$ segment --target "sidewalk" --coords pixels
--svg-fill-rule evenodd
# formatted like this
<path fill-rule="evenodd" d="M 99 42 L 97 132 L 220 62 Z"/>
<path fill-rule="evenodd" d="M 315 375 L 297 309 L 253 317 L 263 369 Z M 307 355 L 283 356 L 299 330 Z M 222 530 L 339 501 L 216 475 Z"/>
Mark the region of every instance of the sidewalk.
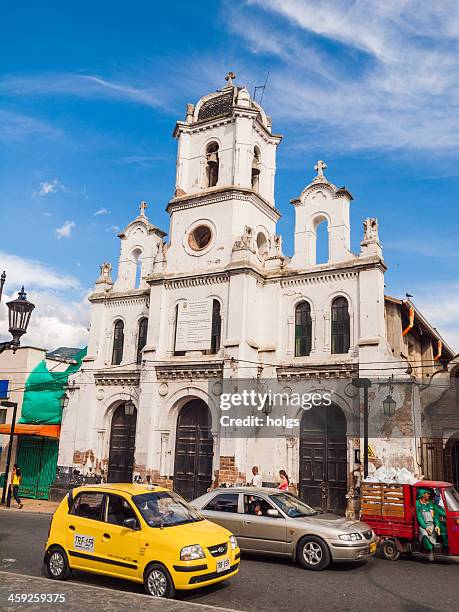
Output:
<path fill-rule="evenodd" d="M 60 502 L 55 502 L 44 500 L 21 498 L 21 501 L 23 505 L 23 509 L 19 509 L 14 499 L 12 499 L 10 509 L 2 505 L 0 507 L 1 510 L 8 511 L 27 512 L 31 512 L 43 514 L 53 514 L 57 508 Z"/>
<path fill-rule="evenodd" d="M 208 612 L 213 611 L 228 612 L 229 609 L 182 601 L 160 599 L 141 594 L 124 592 L 79 583 L 70 581 L 60 582 L 47 579 L 0 571 L 0 610 L 7 612 L 21 610 L 66 611 L 97 610 L 98 612 L 143 610 L 174 612 Z M 35 603 L 21 602 L 21 595 L 28 600 L 44 599 L 44 603 Z M 13 599 L 19 599 L 18 604 L 8 600 L 11 595 Z M 49 600 L 56 598 L 56 602 L 46 601 L 46 595 Z"/>

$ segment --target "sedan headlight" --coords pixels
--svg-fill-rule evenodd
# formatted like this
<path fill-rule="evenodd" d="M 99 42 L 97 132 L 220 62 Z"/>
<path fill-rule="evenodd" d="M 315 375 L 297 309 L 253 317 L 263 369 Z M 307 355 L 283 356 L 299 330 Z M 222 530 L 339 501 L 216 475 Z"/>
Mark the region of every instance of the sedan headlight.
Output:
<path fill-rule="evenodd" d="M 238 543 L 236 538 L 234 535 L 230 535 L 229 538 L 229 539 L 231 546 L 232 550 L 234 550 L 238 547 Z"/>
<path fill-rule="evenodd" d="M 363 539 L 361 534 L 356 532 L 357 533 L 343 534 L 342 534 L 338 536 L 341 540 L 350 541 L 354 541 Z"/>

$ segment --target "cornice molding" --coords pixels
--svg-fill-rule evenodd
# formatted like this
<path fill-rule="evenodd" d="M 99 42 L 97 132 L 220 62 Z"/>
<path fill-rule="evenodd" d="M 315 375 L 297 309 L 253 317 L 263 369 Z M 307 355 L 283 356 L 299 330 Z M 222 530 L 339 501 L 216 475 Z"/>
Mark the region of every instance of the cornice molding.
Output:
<path fill-rule="evenodd" d="M 149 300 L 150 288 L 142 289 L 142 292 L 122 293 L 115 293 L 111 292 L 103 293 L 94 293 L 89 296 L 88 299 L 91 303 L 104 303 L 109 307 L 119 306 L 128 302 L 130 304 L 136 304 L 149 305 Z"/>
<path fill-rule="evenodd" d="M 309 365 L 287 364 L 277 366 L 276 371 L 278 380 L 298 380 L 314 378 L 326 379 L 335 378 L 339 378 L 344 379 L 356 377 L 358 374 L 358 363 L 348 363 L 339 364 L 328 364 L 324 365 L 314 364 Z"/>
<path fill-rule="evenodd" d="M 201 362 L 176 363 L 167 363 L 157 364 L 155 368 L 157 379 L 163 381 L 172 380 L 222 378 L 223 374 L 223 361 L 206 361 L 204 355 Z"/>
<path fill-rule="evenodd" d="M 106 370 L 104 371 L 94 372 L 94 381 L 96 385 L 103 386 L 127 386 L 134 387 L 139 386 L 140 380 L 140 371 L 124 370 L 125 371 L 118 370 L 114 371 Z"/>
<path fill-rule="evenodd" d="M 205 191 L 172 198 L 169 202 L 166 208 L 166 213 L 171 214 L 177 210 L 188 209 L 205 205 L 219 204 L 233 200 L 237 200 L 253 204 L 276 223 L 281 216 L 280 212 L 275 208 L 271 206 L 268 202 L 257 193 L 251 189 L 232 186 L 214 188 Z"/>

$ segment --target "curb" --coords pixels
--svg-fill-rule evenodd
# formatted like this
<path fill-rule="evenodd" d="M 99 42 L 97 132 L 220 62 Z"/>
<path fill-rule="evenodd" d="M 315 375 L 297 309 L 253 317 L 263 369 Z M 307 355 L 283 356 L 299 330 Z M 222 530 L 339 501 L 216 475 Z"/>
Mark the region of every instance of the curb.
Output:
<path fill-rule="evenodd" d="M 27 582 L 42 585 L 47 585 L 43 592 L 48 591 L 56 590 L 56 586 L 62 592 L 66 590 L 71 591 L 72 587 L 79 592 L 83 587 L 86 592 L 91 591 L 105 593 L 110 593 L 119 600 L 124 594 L 130 598 L 138 599 L 140 603 L 150 604 L 160 609 L 161 604 L 164 604 L 164 610 L 171 612 L 176 608 L 185 607 L 193 609 L 205 611 L 228 612 L 242 612 L 239 609 L 216 607 L 212 605 L 173 599 L 164 599 L 152 597 L 146 594 L 120 591 L 104 587 L 77 582 L 67 581 L 57 582 L 45 577 L 41 577 L 0 570 L 1 584 L 0 591 L 8 591 L 7 580 L 10 577 L 21 580 L 23 587 L 23 593 L 30 592 L 30 586 L 27 590 Z M 8 608 L 0 607 L 4 610 L 15 609 L 21 608 L 21 604 L 12 605 Z M 33 608 L 35 604 L 26 604 L 27 609 Z M 59 608 L 53 607 L 55 610 Z"/>

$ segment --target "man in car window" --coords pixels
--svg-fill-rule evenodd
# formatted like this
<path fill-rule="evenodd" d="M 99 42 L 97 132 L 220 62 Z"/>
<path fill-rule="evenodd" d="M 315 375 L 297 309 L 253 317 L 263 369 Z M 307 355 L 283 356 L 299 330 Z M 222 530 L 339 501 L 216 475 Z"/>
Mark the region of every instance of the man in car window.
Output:
<path fill-rule="evenodd" d="M 248 512 L 249 514 L 261 516 L 263 515 L 260 499 L 253 496 L 249 496 Z"/>

